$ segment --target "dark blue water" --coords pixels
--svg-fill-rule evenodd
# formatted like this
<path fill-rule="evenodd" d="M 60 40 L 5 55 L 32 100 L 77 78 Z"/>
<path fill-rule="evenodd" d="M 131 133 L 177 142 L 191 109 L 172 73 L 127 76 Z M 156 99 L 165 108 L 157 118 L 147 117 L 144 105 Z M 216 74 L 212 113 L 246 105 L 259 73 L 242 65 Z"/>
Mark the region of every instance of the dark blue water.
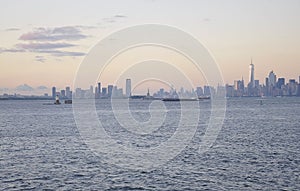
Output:
<path fill-rule="evenodd" d="M 101 156 L 91 152 L 80 136 L 73 117 L 72 105 L 43 105 L 44 101 L 0 101 L 0 190 L 36 189 L 67 190 L 221 190 L 300 190 L 300 98 L 274 98 L 264 99 L 262 106 L 256 98 L 237 98 L 227 100 L 226 118 L 222 129 L 212 148 L 204 154 L 199 154 L 197 150 L 205 129 L 209 115 L 209 101 L 200 102 L 201 114 L 198 130 L 189 145 L 176 157 L 158 168 L 147 170 L 136 170 L 124 169 L 101 160 Z M 167 103 L 166 107 L 169 113 L 163 126 L 160 130 L 155 131 L 151 138 L 150 147 L 171 137 L 177 122 L 179 106 L 174 103 Z M 97 109 L 100 119 L 107 122 L 103 126 L 112 137 L 120 133 L 129 139 L 125 140 L 138 147 L 139 139 L 132 139 L 128 132 L 121 131 L 117 123 L 110 114 L 108 103 L 98 103 Z M 150 102 L 136 102 L 129 105 L 136 120 L 145 121 L 149 119 L 148 107 Z M 125 141 L 120 138 L 120 144 Z M 143 141 L 140 145 L 146 145 Z"/>

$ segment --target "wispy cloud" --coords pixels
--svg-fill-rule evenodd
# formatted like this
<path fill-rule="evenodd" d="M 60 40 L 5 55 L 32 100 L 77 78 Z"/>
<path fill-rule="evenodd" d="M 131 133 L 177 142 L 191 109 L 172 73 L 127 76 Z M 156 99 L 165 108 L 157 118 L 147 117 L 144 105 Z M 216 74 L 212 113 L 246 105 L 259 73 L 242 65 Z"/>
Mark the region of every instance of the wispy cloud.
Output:
<path fill-rule="evenodd" d="M 20 43 L 15 46 L 21 49 L 32 50 L 32 51 L 36 50 L 53 49 L 64 48 L 76 46 L 76 45 L 68 43 L 30 43 L 26 44 L 24 43 Z"/>
<path fill-rule="evenodd" d="M 81 30 L 88 30 L 96 27 L 90 26 L 79 25 L 77 26 L 68 26 L 49 28 L 42 27 L 36 28 L 32 31 L 21 35 L 18 39 L 23 42 L 17 44 L 12 48 L 0 48 L 0 53 L 10 53 L 27 52 L 31 52 L 41 54 L 47 54 L 56 57 L 65 57 L 67 56 L 72 57 L 76 57 L 83 56 L 87 53 L 75 51 L 70 51 L 67 49 L 77 46 L 76 44 L 72 43 L 66 43 L 69 42 L 73 42 L 89 37 L 83 34 Z M 42 55 L 39 55 L 34 57 L 35 60 L 39 62 L 46 62 L 46 57 Z"/>
<path fill-rule="evenodd" d="M 108 18 L 103 18 L 102 21 L 106 23 L 113 23 L 117 21 L 112 17 Z"/>
<path fill-rule="evenodd" d="M 103 25 L 108 24 L 109 24 L 117 22 L 121 20 L 122 19 L 124 19 L 128 17 L 125 15 L 120 14 L 116 14 L 116 15 L 110 17 L 102 18 L 102 20 L 97 24 L 103 27 L 106 27 Z"/>
<path fill-rule="evenodd" d="M 39 62 L 44 63 L 46 60 L 47 59 L 43 56 L 35 56 L 35 60 Z"/>
<path fill-rule="evenodd" d="M 77 25 L 73 27 L 77 27 L 75 28 L 85 30 L 96 29 L 97 27 L 98 26 L 93 26 L 83 25 Z"/>
<path fill-rule="evenodd" d="M 87 30 L 99 29 L 99 26 L 75 25 L 73 26 L 49 27 L 42 27 L 34 28 L 31 31 L 21 34 L 18 39 L 20 41 L 11 48 L 0 47 L 0 53 L 35 53 L 34 57 L 33 59 L 38 62 L 44 63 L 48 61 L 48 56 L 52 56 L 58 61 L 62 61 L 62 57 L 78 57 L 85 56 L 87 53 L 79 51 L 75 51 L 72 48 L 79 46 L 76 42 L 80 40 L 85 39 L 92 36 L 84 34 Z M 125 18 L 126 16 L 119 14 L 105 19 L 101 22 L 103 23 L 114 22 L 119 19 Z M 4 31 L 19 31 L 19 28 L 9 28 Z"/>
<path fill-rule="evenodd" d="M 21 29 L 17 28 L 9 28 L 4 31 L 19 31 Z"/>
<path fill-rule="evenodd" d="M 86 53 L 82 52 L 71 51 L 55 50 L 35 50 L 36 53 L 47 54 L 51 54 L 52 56 L 61 57 L 69 56 L 72 57 L 77 57 L 86 55 Z"/>
<path fill-rule="evenodd" d="M 37 28 L 33 31 L 26 33 L 20 36 L 19 40 L 30 41 L 59 41 L 63 40 L 70 41 L 74 41 L 84 39 L 88 37 L 88 36 L 81 33 L 80 27 L 72 26 L 63 26 L 65 27 L 45 28 L 43 27 Z"/>
<path fill-rule="evenodd" d="M 43 44 L 35 44 L 31 43 L 33 44 L 17 44 L 18 48 L 6 49 L 0 48 L 0 53 L 4 53 L 6 52 L 11 53 L 26 52 L 30 52 L 44 54 L 49 54 L 56 57 L 63 57 L 67 56 L 74 57 L 78 57 L 86 55 L 86 53 L 82 52 L 74 51 L 70 51 L 60 50 L 56 48 L 62 48 L 74 46 L 76 45 L 72 45 L 54 44 L 47 44 L 49 43 Z M 40 62 L 44 62 L 46 61 L 45 57 L 36 56 L 35 59 L 35 60 Z"/>
<path fill-rule="evenodd" d="M 209 18 L 208 18 L 204 18 L 203 21 L 205 22 L 209 22 L 213 20 Z"/>
<path fill-rule="evenodd" d="M 4 52 L 13 53 L 21 52 L 25 52 L 27 51 L 23 49 L 13 48 L 0 48 L 0 53 L 6 53 Z"/>
<path fill-rule="evenodd" d="M 119 14 L 118 14 L 113 17 L 117 18 L 126 18 L 127 16 Z"/>

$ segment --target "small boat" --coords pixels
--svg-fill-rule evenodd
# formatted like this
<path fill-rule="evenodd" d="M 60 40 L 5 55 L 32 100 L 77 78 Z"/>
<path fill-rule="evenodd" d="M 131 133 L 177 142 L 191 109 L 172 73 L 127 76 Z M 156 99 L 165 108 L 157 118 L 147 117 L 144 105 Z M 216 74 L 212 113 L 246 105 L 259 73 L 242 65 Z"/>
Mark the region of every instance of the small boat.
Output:
<path fill-rule="evenodd" d="M 59 98 L 60 97 L 56 96 L 54 104 L 58 105 L 61 104 L 59 100 Z"/>

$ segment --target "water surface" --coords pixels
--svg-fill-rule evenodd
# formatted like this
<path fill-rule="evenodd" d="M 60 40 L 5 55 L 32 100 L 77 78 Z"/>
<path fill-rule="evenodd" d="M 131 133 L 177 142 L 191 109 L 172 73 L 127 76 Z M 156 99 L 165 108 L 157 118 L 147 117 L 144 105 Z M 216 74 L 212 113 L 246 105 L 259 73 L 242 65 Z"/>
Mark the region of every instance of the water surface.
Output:
<path fill-rule="evenodd" d="M 179 155 L 159 168 L 148 170 L 134 170 L 124 169 L 101 160 L 101 156 L 97 155 L 90 150 L 81 138 L 76 126 L 71 105 L 43 105 L 48 101 L 0 101 L 0 190 L 36 189 L 71 190 L 194 190 L 300 190 L 300 98 L 269 98 L 264 100 L 262 106 L 257 98 L 234 98 L 227 100 L 226 118 L 222 129 L 212 148 L 206 154 L 199 154 L 197 150 L 207 125 L 210 113 L 210 102 L 206 101 L 200 103 L 201 115 L 197 131 L 191 142 Z M 180 113 L 180 105 L 176 103 L 166 103 L 167 115 L 162 127 L 147 136 L 139 136 L 123 129 L 114 119 L 109 102 L 102 100 L 97 100 L 96 106 L 99 117 L 108 133 L 121 144 L 139 147 L 149 147 L 157 145 L 171 137 L 176 130 Z M 135 101 L 130 103 L 130 107 L 133 117 L 140 121 L 147 121 L 151 117 L 148 110 L 150 102 Z"/>

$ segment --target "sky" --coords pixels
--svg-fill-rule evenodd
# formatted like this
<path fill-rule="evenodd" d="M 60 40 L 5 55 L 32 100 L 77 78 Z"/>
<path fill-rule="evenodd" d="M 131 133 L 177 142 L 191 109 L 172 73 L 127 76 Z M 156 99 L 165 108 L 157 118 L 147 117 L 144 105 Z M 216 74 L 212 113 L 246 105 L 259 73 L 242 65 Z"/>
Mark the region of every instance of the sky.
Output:
<path fill-rule="evenodd" d="M 224 79 L 224 83 L 233 84 L 233 81 L 243 78 L 247 83 L 249 76 L 249 65 L 252 57 L 255 68 L 255 79 L 259 79 L 262 84 L 265 78 L 272 69 L 278 77 L 298 80 L 300 75 L 300 0 L 189 0 L 185 1 L 171 0 L 148 0 L 108 1 L 88 0 L 84 1 L 68 0 L 28 0 L 24 1 L 12 0 L 1 0 L 0 5 L 0 92 L 22 90 L 26 84 L 38 90 L 47 91 L 53 86 L 60 88 L 67 86 L 72 86 L 77 71 L 86 56 L 100 40 L 117 31 L 132 26 L 152 23 L 175 27 L 186 32 L 194 37 L 205 46 L 218 65 Z M 143 48 L 130 51 L 121 55 L 118 60 L 124 68 L 132 65 L 134 55 L 143 56 L 143 52 L 148 52 L 147 59 L 153 52 L 153 58 L 163 57 L 172 64 L 180 61 L 180 57 L 170 53 L 169 50 L 161 51 Z M 122 86 L 118 71 L 120 66 L 112 63 L 107 72 L 99 78 L 104 86 L 115 83 Z M 204 77 L 193 73 L 193 68 L 184 66 L 184 69 L 193 86 L 204 86 L 207 82 Z M 141 84 L 131 76 L 122 76 L 122 78 L 132 78 L 133 84 Z M 157 70 L 168 72 L 170 70 L 162 65 Z M 177 75 L 174 70 L 173 80 L 175 84 Z M 169 57 L 179 59 L 171 61 Z M 144 67 L 135 67 L 142 71 Z M 134 75 L 133 71 L 127 74 Z M 145 71 L 150 69 L 145 66 Z M 181 60 L 188 65 L 190 63 Z M 152 89 L 157 88 L 154 84 Z"/>

